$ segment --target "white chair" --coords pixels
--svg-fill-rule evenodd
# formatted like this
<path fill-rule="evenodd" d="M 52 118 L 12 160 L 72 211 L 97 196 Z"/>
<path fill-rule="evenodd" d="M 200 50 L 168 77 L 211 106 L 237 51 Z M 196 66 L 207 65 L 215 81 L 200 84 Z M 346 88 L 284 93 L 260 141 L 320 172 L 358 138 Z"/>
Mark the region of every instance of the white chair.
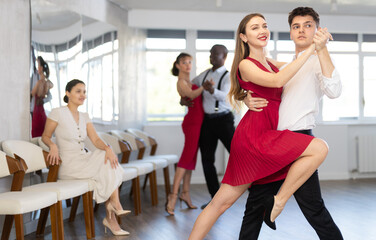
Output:
<path fill-rule="evenodd" d="M 24 235 L 23 214 L 31 212 L 48 207 L 51 207 L 51 222 L 56 222 L 56 212 L 53 206 L 57 203 L 57 196 L 56 192 L 21 192 L 23 180 L 27 166 L 23 159 L 18 157 L 14 158 L 7 156 L 4 152 L 0 151 L 0 178 L 1 178 L 13 175 L 12 186 L 9 192 L 0 193 L 0 215 L 6 215 L 1 238 L 2 240 L 9 239 L 14 219 L 15 221 L 16 239 L 24 239 Z M 52 239 L 57 239 L 57 233 L 56 224 L 51 225 L 52 235 Z"/>
<path fill-rule="evenodd" d="M 133 197 L 134 201 L 135 215 L 138 215 L 141 211 L 141 203 L 140 192 L 139 175 L 140 169 L 145 167 L 150 169 L 150 164 L 145 165 L 142 163 L 137 166 L 133 165 L 134 166 L 128 165 L 128 159 L 130 151 L 127 144 L 121 141 L 116 137 L 104 132 L 98 132 L 99 137 L 106 143 L 110 145 L 115 154 L 119 155 L 120 153 L 122 156 L 121 165 L 125 172 L 124 176 L 123 181 L 132 180 L 132 189 Z M 136 175 L 133 176 L 131 171 L 135 171 Z"/>
<path fill-rule="evenodd" d="M 157 163 L 163 161 L 161 160 L 166 161 L 167 164 L 163 169 L 165 188 L 166 200 L 170 193 L 171 189 L 169 169 L 169 165 L 174 164 L 175 164 L 175 162 L 173 158 L 160 156 L 161 155 L 155 156 L 146 156 L 145 154 L 145 150 L 149 148 L 150 148 L 150 142 L 146 136 L 139 131 L 135 129 L 128 129 L 126 134 L 130 142 L 134 143 L 133 148 L 137 148 L 135 150 L 139 149 L 139 153 L 138 158 L 143 160 L 144 161 L 153 162 Z M 156 144 L 155 147 L 151 148 L 151 152 L 155 153 L 156 148 Z M 145 183 L 144 186 L 145 188 Z"/>
<path fill-rule="evenodd" d="M 55 192 L 57 195 L 57 203 L 53 206 L 56 210 L 56 222 L 51 221 L 51 225 L 57 224 L 57 234 L 59 239 L 64 239 L 64 232 L 62 210 L 62 200 L 73 198 L 82 195 L 83 199 L 85 221 L 86 233 L 88 239 L 93 238 L 95 235 L 92 208 L 92 196 L 89 191 L 89 183 L 85 180 L 70 180 L 57 182 L 58 166 L 54 165 L 54 171 L 50 168 L 46 183 L 37 184 L 29 186 L 23 188 L 23 192 Z M 46 159 L 47 153 L 40 147 L 29 142 L 17 140 L 7 140 L 2 143 L 3 150 L 10 156 L 17 155 L 24 159 L 28 167 L 26 173 L 36 171 L 47 167 Z M 48 206 L 47 208 L 43 209 L 38 222 L 37 235 L 43 235 L 48 216 L 49 208 Z M 51 209 L 51 217 L 55 211 Z"/>
<path fill-rule="evenodd" d="M 111 135 L 115 137 L 120 141 L 119 146 L 122 150 L 120 151 L 123 153 L 122 162 L 123 167 L 127 166 L 128 167 L 134 167 L 138 168 L 138 175 L 146 175 L 145 180 L 150 175 L 150 187 L 152 204 L 153 206 L 158 204 L 157 182 L 156 177 L 156 169 L 160 166 L 154 163 L 146 161 L 129 161 L 129 156 L 132 149 L 132 143 L 129 142 L 125 132 L 116 130 L 112 130 Z M 166 162 L 162 163 L 161 167 L 168 163 Z"/>
<path fill-rule="evenodd" d="M 127 131 L 142 139 L 146 145 L 146 149 L 150 149 L 150 151 L 145 151 L 144 158 L 160 158 L 165 159 L 168 161 L 169 165 L 176 164 L 178 163 L 179 159 L 178 155 L 172 154 L 156 154 L 158 144 L 155 138 L 147 133 L 138 129 L 130 128 L 125 131 Z"/>

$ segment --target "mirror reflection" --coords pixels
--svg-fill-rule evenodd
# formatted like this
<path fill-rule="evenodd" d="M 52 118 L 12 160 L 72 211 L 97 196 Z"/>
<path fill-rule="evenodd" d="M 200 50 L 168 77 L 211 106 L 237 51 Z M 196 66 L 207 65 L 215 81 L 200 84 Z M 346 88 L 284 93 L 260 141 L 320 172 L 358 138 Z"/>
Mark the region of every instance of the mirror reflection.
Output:
<path fill-rule="evenodd" d="M 113 26 L 62 8 L 46 0 L 31 0 L 32 24 L 32 29 L 31 64 L 30 75 L 31 81 L 30 88 L 30 92 L 41 77 L 38 73 L 38 56 L 42 57 L 49 68 L 49 76 L 45 78 L 51 81 L 53 87 L 49 89 L 48 93 L 44 94 L 40 103 L 47 113 L 52 109 L 65 104 L 62 100 L 65 94 L 65 86 L 67 82 L 75 78 L 83 80 L 86 84 L 87 88 L 87 100 L 84 105 L 80 107 L 80 111 L 88 112 L 91 118 L 95 121 L 101 123 L 107 123 L 117 121 L 119 112 L 118 108 L 118 48 L 117 29 Z M 30 111 L 32 115 L 35 107 L 35 97 L 31 98 Z"/>
<path fill-rule="evenodd" d="M 52 108 L 62 105 L 62 98 L 65 94 L 65 86 L 68 81 L 73 78 L 80 78 L 80 67 L 82 47 L 81 37 L 82 27 L 82 20 L 80 15 L 71 11 L 66 10 L 50 4 L 46 1 L 35 0 L 31 1 L 32 11 L 32 54 L 35 58 L 42 57 L 48 66 L 50 71 L 48 79 L 53 83 L 54 87 L 50 89 L 51 96 L 51 100 L 47 99 L 45 101 L 44 106 L 48 111 Z M 32 69 L 37 68 L 37 61 L 32 60 L 31 65 Z M 32 87 L 35 83 L 36 78 L 34 76 L 31 83 Z"/>

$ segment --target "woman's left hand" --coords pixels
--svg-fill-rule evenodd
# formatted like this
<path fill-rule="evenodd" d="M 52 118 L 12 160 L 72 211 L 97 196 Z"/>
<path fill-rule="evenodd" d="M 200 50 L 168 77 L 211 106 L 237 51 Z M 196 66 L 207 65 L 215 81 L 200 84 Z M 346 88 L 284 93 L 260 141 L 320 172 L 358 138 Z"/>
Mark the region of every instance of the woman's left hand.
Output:
<path fill-rule="evenodd" d="M 105 152 L 106 150 L 105 159 L 105 163 L 106 165 L 107 161 L 109 161 L 111 165 L 112 168 L 115 169 L 117 168 L 119 164 L 118 159 L 116 155 L 112 150 L 110 147 L 106 147 Z"/>

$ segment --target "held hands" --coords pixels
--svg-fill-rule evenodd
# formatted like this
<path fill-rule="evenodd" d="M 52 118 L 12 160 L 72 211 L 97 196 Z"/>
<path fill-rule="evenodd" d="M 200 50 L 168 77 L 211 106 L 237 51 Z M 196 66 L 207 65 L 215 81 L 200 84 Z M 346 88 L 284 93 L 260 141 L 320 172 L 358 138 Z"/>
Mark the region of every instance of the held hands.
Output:
<path fill-rule="evenodd" d="M 330 41 L 328 40 L 333 40 L 333 38 L 331 34 L 328 31 L 326 27 L 325 28 L 321 28 L 319 27 L 314 37 L 313 42 L 315 43 L 316 47 L 316 51 L 319 51 L 326 47 L 326 44 Z"/>
<path fill-rule="evenodd" d="M 193 107 L 194 103 L 190 98 L 186 97 L 181 97 L 180 101 L 180 105 L 189 107 Z"/>
<path fill-rule="evenodd" d="M 47 157 L 47 161 L 50 163 L 48 164 L 55 165 L 59 165 L 60 161 L 60 159 L 58 149 L 56 145 L 54 144 L 50 146 L 50 150 L 48 155 Z"/>
<path fill-rule="evenodd" d="M 109 146 L 108 145 L 105 149 L 106 152 L 105 157 L 105 163 L 106 165 L 107 161 L 109 161 L 111 165 L 112 168 L 115 169 L 117 168 L 119 164 L 117 156 L 115 154 Z"/>
<path fill-rule="evenodd" d="M 253 93 L 250 91 L 248 91 L 246 96 L 243 101 L 246 106 L 252 111 L 259 112 L 263 110 L 262 108 L 267 106 L 268 105 L 268 101 L 266 99 L 262 98 L 253 98 L 251 94 Z"/>
<path fill-rule="evenodd" d="M 204 90 L 208 91 L 211 94 L 215 93 L 214 92 L 214 84 L 215 84 L 212 78 L 211 80 L 207 80 L 203 83 L 202 87 L 203 85 Z"/>

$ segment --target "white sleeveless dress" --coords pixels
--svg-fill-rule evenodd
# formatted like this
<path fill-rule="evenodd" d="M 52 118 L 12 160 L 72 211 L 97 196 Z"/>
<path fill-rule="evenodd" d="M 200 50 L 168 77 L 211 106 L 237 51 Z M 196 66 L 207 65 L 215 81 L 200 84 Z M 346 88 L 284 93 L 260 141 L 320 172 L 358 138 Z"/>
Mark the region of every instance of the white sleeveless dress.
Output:
<path fill-rule="evenodd" d="M 93 153 L 84 149 L 84 140 L 87 136 L 87 132 L 86 127 L 91 121 L 87 113 L 79 112 L 79 124 L 77 124 L 67 106 L 63 106 L 63 107 L 52 109 L 48 117 L 50 119 L 58 123 L 55 131 L 56 143 L 58 147 L 60 156 L 62 163 L 59 169 L 59 173 L 58 178 L 66 180 L 69 179 L 92 179 L 95 183 L 93 197 L 98 204 L 106 201 L 114 191 L 122 182 L 123 169 L 120 165 L 116 169 L 112 169 L 108 160 L 105 165 L 105 151 L 97 149 Z"/>

